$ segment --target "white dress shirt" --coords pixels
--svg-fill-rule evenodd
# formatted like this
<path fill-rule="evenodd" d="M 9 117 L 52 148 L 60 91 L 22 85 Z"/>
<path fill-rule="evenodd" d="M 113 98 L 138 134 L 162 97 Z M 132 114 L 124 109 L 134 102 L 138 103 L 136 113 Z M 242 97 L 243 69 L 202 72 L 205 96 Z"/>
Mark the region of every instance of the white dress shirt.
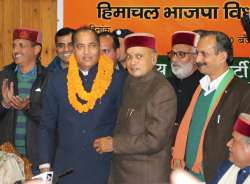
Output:
<path fill-rule="evenodd" d="M 210 77 L 207 75 L 206 75 L 199 81 L 202 89 L 205 91 L 204 96 L 206 96 L 217 89 L 219 85 L 225 76 L 229 71 L 229 68 L 228 70 L 215 79 L 216 80 L 211 81 Z"/>

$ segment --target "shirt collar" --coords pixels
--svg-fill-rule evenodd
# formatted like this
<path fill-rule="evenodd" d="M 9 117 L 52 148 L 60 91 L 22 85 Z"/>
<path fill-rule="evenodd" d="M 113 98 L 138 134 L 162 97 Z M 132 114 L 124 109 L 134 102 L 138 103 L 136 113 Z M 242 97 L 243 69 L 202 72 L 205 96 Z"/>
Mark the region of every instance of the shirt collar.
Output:
<path fill-rule="evenodd" d="M 115 67 L 115 69 L 119 71 L 120 69 L 120 68 L 118 64 L 116 64 Z"/>
<path fill-rule="evenodd" d="M 24 77 L 29 77 L 36 76 L 37 72 L 37 66 L 35 65 L 32 70 L 24 74 L 21 72 L 19 65 L 16 65 L 15 71 Z"/>
<path fill-rule="evenodd" d="M 60 61 L 60 65 L 62 69 L 64 69 L 68 67 L 69 66 L 62 61 Z"/>
<path fill-rule="evenodd" d="M 88 76 L 89 71 L 80 70 L 83 75 L 84 76 Z"/>
<path fill-rule="evenodd" d="M 225 76 L 229 71 L 229 68 L 227 71 L 222 74 L 217 78 L 215 80 L 211 81 L 210 77 L 207 75 L 206 75 L 199 81 L 202 89 L 205 91 L 204 96 L 206 96 L 217 89 L 219 85 Z"/>

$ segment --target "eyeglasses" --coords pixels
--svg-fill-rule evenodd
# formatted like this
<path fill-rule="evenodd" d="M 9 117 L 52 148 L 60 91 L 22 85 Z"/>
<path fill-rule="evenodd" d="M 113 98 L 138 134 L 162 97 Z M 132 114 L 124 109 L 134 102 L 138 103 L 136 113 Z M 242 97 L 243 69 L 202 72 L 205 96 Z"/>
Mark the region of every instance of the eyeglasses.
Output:
<path fill-rule="evenodd" d="M 173 58 L 175 56 L 180 59 L 182 59 L 186 57 L 186 55 L 192 54 L 190 55 L 196 55 L 196 53 L 194 52 L 188 52 L 180 51 L 174 52 L 176 51 L 171 51 L 167 53 L 167 54 L 169 58 Z"/>

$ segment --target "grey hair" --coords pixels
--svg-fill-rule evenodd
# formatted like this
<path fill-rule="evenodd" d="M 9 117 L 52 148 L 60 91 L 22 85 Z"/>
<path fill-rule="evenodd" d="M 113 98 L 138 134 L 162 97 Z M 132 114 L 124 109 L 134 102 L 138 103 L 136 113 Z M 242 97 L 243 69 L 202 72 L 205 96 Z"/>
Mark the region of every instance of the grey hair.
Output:
<path fill-rule="evenodd" d="M 233 47 L 230 38 L 225 33 L 218 31 L 206 31 L 201 35 L 201 39 L 202 38 L 209 36 L 215 36 L 216 42 L 215 52 L 217 53 L 225 51 L 227 54 L 227 58 L 226 60 L 229 65 L 232 64 L 233 60 Z"/>

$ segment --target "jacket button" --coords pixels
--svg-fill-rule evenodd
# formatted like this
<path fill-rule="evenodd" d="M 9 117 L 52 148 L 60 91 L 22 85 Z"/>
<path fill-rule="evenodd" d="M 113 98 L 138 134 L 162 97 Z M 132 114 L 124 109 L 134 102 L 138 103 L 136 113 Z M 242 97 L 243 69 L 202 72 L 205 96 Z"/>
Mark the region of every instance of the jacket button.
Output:
<path fill-rule="evenodd" d="M 178 93 L 182 93 L 182 90 L 180 89 L 177 90 Z"/>

